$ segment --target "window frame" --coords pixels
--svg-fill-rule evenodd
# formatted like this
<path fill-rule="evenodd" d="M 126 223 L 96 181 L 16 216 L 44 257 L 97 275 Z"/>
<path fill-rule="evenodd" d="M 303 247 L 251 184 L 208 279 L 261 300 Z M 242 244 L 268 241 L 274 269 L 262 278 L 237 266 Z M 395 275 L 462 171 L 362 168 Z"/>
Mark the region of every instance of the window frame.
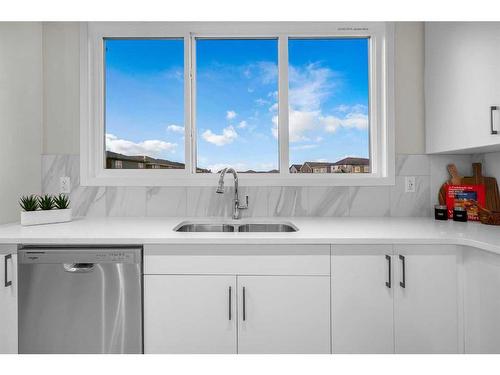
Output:
<path fill-rule="evenodd" d="M 279 173 L 239 174 L 241 183 L 247 186 L 360 186 L 393 185 L 395 181 L 394 172 L 395 155 L 394 146 L 394 27 L 393 23 L 372 22 L 157 22 L 90 22 L 81 24 L 80 39 L 80 162 L 81 184 L 85 186 L 213 186 L 218 178 L 216 174 L 196 173 L 196 67 L 195 63 L 196 38 L 232 39 L 278 39 L 278 125 Z M 334 174 L 310 174 L 290 173 L 289 169 L 288 98 L 288 39 L 305 39 L 309 38 L 369 38 L 370 50 L 369 124 L 371 173 Z M 145 38 L 184 39 L 184 93 L 185 169 L 128 169 L 114 170 L 105 168 L 104 103 L 104 53 L 103 42 L 105 38 L 138 39 Z"/>

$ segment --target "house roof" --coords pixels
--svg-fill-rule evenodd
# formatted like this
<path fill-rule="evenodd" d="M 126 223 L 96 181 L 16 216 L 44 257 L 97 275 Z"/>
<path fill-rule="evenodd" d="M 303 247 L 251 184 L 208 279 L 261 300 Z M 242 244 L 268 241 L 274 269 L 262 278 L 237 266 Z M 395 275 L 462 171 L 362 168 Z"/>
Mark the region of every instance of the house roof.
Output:
<path fill-rule="evenodd" d="M 305 162 L 304 165 L 306 165 L 306 164 L 311 167 L 326 167 L 334 165 L 336 163 L 328 162 Z"/>
<path fill-rule="evenodd" d="M 342 159 L 332 164 L 335 165 L 369 165 L 369 159 L 365 158 L 349 157 Z"/>
<path fill-rule="evenodd" d="M 107 151 L 106 154 L 107 158 L 115 159 L 120 160 L 125 160 L 129 161 L 142 162 L 146 163 L 153 164 L 167 165 L 173 167 L 184 168 L 184 163 L 177 162 L 164 159 L 158 159 L 143 155 L 133 155 L 135 156 L 126 155 L 109 151 Z"/>
<path fill-rule="evenodd" d="M 292 164 L 289 169 L 290 169 L 294 167 L 298 170 L 300 170 L 300 169 L 302 166 L 302 164 Z"/>

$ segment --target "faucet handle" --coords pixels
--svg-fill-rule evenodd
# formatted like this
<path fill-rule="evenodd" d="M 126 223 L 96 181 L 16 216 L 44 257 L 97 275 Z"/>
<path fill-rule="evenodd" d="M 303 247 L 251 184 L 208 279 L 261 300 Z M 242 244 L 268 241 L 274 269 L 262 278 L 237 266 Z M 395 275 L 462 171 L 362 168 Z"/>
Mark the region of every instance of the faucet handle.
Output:
<path fill-rule="evenodd" d="M 244 200 L 245 202 L 243 204 L 239 203 L 238 205 L 238 209 L 248 209 L 249 205 L 249 196 L 247 195 L 245 195 Z"/>

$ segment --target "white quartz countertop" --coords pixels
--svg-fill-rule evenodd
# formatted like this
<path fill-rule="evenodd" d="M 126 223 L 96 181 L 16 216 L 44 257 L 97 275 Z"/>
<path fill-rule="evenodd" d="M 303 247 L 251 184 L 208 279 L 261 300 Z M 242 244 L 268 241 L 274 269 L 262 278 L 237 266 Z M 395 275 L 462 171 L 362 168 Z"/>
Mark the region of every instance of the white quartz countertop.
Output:
<path fill-rule="evenodd" d="M 277 233 L 175 233 L 172 229 L 184 221 L 209 222 L 232 222 L 219 218 L 95 218 L 77 219 L 72 222 L 25 227 L 17 223 L 0 225 L 0 244 L 87 244 L 91 245 L 122 244 L 298 244 L 449 244 L 470 246 L 500 254 L 500 227 L 483 225 L 479 223 L 462 223 L 450 221 L 440 222 L 430 218 L 293 218 L 261 218 L 243 219 L 237 222 L 291 222 L 299 228 L 299 232 Z"/>

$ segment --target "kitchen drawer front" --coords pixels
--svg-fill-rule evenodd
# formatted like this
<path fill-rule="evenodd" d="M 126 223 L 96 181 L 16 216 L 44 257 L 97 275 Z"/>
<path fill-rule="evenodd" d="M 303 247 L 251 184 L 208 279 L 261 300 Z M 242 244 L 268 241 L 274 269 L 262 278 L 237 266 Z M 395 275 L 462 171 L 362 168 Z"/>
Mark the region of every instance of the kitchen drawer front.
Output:
<path fill-rule="evenodd" d="M 250 275 L 330 275 L 330 245 L 325 245 L 145 245 L 144 250 L 144 274 L 227 274 Z"/>

